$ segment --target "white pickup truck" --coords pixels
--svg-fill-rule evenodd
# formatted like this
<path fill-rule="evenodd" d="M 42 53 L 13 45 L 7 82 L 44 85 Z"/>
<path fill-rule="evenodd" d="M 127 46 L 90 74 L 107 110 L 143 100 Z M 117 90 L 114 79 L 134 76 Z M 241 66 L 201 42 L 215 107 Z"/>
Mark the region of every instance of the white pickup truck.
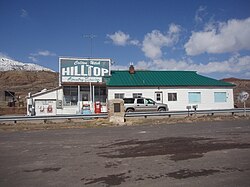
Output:
<path fill-rule="evenodd" d="M 134 112 L 145 111 L 143 112 L 150 111 L 168 111 L 168 105 L 166 104 L 161 103 L 157 103 L 151 99 L 149 98 L 123 98 L 124 102 L 125 113 L 126 112 Z"/>

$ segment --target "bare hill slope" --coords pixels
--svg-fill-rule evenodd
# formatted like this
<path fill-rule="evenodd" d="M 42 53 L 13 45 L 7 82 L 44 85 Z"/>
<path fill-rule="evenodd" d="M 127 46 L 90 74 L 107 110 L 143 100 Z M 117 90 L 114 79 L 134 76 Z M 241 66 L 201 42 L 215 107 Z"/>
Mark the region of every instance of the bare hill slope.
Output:
<path fill-rule="evenodd" d="M 243 107 L 243 103 L 242 103 L 237 99 L 239 94 L 243 91 L 245 91 L 249 93 L 250 95 L 250 80 L 244 79 L 230 78 L 221 79 L 223 80 L 223 81 L 231 83 L 235 85 L 236 85 L 234 89 L 234 101 L 236 106 L 239 107 Z M 250 107 L 250 97 L 246 102 L 246 107 Z"/>
<path fill-rule="evenodd" d="M 2 96 L 1 100 L 3 101 L 3 95 L 4 91 L 8 90 L 9 91 L 15 92 L 16 96 L 21 96 L 21 98 L 25 98 L 28 94 L 29 92 L 34 93 L 36 93 L 40 91 L 45 88 L 50 89 L 58 86 L 58 73 L 54 72 L 46 71 L 26 71 L 14 70 L 12 71 L 0 71 L 0 96 Z"/>

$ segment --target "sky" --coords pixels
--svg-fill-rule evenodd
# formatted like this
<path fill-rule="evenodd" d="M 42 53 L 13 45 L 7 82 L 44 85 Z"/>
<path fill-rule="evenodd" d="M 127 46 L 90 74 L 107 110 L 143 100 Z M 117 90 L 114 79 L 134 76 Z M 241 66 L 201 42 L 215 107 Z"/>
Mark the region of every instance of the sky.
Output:
<path fill-rule="evenodd" d="M 112 69 L 127 69 L 132 62 L 136 69 L 155 70 L 179 70 L 196 71 L 200 74 L 217 79 L 232 77 L 250 79 L 250 0 L 244 0 L 0 0 L 0 57 L 5 57 L 22 62 L 33 63 L 47 67 L 55 71 L 59 71 L 59 57 L 111 58 L 113 62 Z"/>

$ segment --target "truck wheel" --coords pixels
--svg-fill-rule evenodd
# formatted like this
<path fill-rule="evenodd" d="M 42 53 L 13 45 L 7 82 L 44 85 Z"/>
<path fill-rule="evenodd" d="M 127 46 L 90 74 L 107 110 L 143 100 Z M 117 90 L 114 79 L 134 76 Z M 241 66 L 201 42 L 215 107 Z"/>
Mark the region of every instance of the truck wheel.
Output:
<path fill-rule="evenodd" d="M 160 112 L 165 112 L 166 110 L 166 109 L 162 107 L 157 110 Z"/>
<path fill-rule="evenodd" d="M 125 111 L 127 112 L 134 112 L 134 109 L 130 108 Z"/>

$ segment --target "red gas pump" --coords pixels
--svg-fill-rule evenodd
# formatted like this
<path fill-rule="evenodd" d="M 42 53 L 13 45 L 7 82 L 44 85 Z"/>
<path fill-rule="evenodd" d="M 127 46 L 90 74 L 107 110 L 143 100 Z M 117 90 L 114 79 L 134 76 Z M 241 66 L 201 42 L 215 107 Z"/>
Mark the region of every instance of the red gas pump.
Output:
<path fill-rule="evenodd" d="M 95 113 L 101 113 L 101 102 L 97 101 L 95 103 Z"/>

